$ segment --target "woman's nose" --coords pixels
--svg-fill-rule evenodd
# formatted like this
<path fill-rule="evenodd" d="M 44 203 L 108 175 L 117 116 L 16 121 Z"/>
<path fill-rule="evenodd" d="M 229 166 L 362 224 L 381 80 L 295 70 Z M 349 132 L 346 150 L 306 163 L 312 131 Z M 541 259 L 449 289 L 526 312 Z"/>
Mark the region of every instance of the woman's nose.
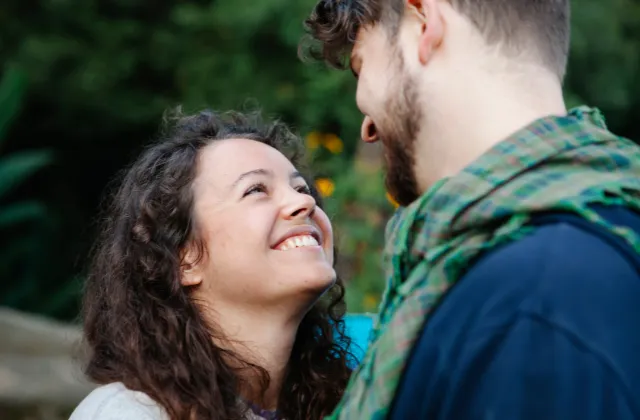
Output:
<path fill-rule="evenodd" d="M 311 217 L 315 209 L 316 205 L 315 199 L 311 195 L 298 192 L 296 192 L 296 197 L 292 199 L 291 203 L 285 208 L 285 217 L 292 219 L 295 218 L 304 218 Z"/>
<path fill-rule="evenodd" d="M 368 143 L 372 143 L 378 141 L 377 131 L 376 127 L 373 121 L 369 116 L 365 116 L 361 128 L 361 136 L 362 140 Z"/>

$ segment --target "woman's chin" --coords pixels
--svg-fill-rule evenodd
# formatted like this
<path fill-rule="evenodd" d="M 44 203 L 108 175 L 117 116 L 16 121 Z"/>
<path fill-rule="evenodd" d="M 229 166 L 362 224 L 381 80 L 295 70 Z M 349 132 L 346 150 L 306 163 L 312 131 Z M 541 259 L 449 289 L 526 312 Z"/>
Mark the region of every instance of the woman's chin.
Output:
<path fill-rule="evenodd" d="M 291 274 L 287 277 L 291 280 L 285 283 L 290 286 L 292 294 L 297 294 L 314 297 L 318 298 L 336 283 L 336 274 L 335 269 L 327 264 L 308 264 Z"/>

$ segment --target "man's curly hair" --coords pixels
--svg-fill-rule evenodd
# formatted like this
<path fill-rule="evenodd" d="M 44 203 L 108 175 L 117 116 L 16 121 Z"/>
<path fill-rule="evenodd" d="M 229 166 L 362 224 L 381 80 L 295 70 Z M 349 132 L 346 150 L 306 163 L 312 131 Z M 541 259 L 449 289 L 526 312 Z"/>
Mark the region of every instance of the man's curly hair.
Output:
<path fill-rule="evenodd" d="M 570 30 L 569 19 L 569 0 L 450 0 L 454 9 L 467 16 L 484 36 L 489 44 L 499 44 L 505 52 L 517 55 L 523 52 L 534 52 L 544 65 L 560 77 L 564 77 L 568 54 Z M 304 60 L 308 57 L 325 61 L 331 66 L 341 69 L 347 69 L 346 62 L 360 28 L 380 24 L 385 27 L 391 41 L 395 39 L 408 0 L 319 0 L 304 23 L 307 34 L 300 45 L 299 54 Z"/>
<path fill-rule="evenodd" d="M 299 54 L 304 60 L 308 57 L 318 60 L 323 60 L 333 67 L 343 70 L 347 68 L 347 58 L 356 40 L 359 28 L 381 22 L 387 23 L 391 28 L 393 33 L 397 32 L 397 28 L 404 9 L 404 4 L 402 0 L 320 0 L 315 6 L 304 24 L 307 35 L 300 44 Z"/>

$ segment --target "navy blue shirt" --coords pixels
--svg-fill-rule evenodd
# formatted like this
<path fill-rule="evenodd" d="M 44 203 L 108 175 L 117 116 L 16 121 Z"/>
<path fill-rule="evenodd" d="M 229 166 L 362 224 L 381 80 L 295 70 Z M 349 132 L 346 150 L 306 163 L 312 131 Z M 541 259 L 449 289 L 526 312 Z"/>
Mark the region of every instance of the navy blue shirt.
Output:
<path fill-rule="evenodd" d="M 391 413 L 391 419 L 542 420 L 558 419 L 607 420 L 640 419 L 640 257 L 621 240 L 582 220 L 575 222 L 560 215 L 541 224 L 532 235 L 492 251 L 479 259 L 443 300 L 424 328 L 413 350 L 396 395 Z M 640 216 L 622 208 L 598 209 L 611 222 L 628 226 L 640 234 Z"/>

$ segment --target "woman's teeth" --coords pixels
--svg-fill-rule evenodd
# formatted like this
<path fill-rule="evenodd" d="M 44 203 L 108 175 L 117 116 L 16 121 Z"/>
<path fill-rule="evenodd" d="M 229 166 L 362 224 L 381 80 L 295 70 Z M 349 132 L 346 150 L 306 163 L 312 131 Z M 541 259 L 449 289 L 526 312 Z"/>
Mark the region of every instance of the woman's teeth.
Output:
<path fill-rule="evenodd" d="M 289 238 L 281 243 L 276 249 L 278 250 L 285 251 L 292 249 L 308 246 L 318 246 L 319 244 L 317 240 L 313 236 L 307 235 L 300 235 L 302 236 L 297 236 Z"/>

